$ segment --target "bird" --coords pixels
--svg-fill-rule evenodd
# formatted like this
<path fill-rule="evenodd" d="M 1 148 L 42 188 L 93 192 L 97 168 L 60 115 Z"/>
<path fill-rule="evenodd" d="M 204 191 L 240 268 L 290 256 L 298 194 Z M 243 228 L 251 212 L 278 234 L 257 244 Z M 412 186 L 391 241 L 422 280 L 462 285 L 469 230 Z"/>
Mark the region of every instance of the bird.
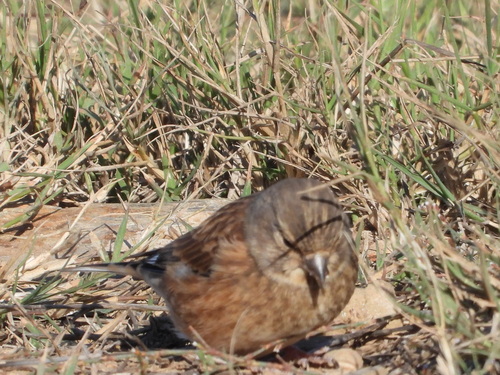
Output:
<path fill-rule="evenodd" d="M 248 355 L 281 341 L 290 346 L 314 330 L 331 323 L 347 304 L 354 291 L 358 270 L 358 261 L 348 219 L 331 187 L 316 180 L 303 178 L 287 178 L 261 191 L 234 201 L 222 207 L 199 226 L 160 248 L 133 256 L 130 261 L 89 265 L 74 267 L 74 271 L 97 272 L 108 272 L 144 280 L 165 302 L 178 335 L 189 340 L 203 343 L 216 350 L 235 355 Z"/>

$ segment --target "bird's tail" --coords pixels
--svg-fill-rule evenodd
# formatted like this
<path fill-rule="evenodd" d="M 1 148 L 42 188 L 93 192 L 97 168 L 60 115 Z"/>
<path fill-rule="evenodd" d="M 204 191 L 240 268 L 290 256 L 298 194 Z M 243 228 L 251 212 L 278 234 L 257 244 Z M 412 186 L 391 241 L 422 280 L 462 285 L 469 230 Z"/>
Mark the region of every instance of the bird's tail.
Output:
<path fill-rule="evenodd" d="M 102 263 L 90 265 L 80 266 L 62 269 L 62 272 L 107 272 L 125 276 L 128 275 L 132 276 L 135 279 L 145 279 L 140 271 L 140 262 L 119 262 L 117 263 Z"/>

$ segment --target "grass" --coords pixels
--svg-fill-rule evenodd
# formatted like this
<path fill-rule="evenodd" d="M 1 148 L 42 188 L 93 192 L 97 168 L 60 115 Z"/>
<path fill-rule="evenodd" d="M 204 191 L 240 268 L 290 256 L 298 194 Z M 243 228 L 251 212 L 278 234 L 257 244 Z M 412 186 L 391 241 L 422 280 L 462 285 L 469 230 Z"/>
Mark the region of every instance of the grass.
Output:
<path fill-rule="evenodd" d="M 500 110 L 498 1 L 349 1 L 270 2 L 176 1 L 168 5 L 161 2 L 103 1 L 72 8 L 67 2 L 38 0 L 24 3 L 6 0 L 0 4 L 0 210 L 27 202 L 30 209 L 2 224 L 3 233 L 15 231 L 34 220 L 43 205 L 67 206 L 85 202 L 153 202 L 216 197 L 234 198 L 255 192 L 280 179 L 295 176 L 309 176 L 332 182 L 352 216 L 364 263 L 392 283 L 403 318 L 420 328 L 418 335 L 401 335 L 400 342 L 412 342 L 410 372 L 487 374 L 500 370 L 500 269 L 499 222 Z M 0 344 L 18 346 L 29 359 L 65 355 L 65 348 L 78 348 L 59 370 L 69 373 L 78 372 L 83 341 L 62 339 L 67 332 L 60 309 L 30 312 L 34 304 L 57 303 L 70 294 L 65 303 L 94 302 L 103 283 L 118 283 L 88 276 L 70 288 L 66 277 L 18 282 L 24 272 L 21 266 L 15 275 L 0 274 L 5 281 L 0 297 L 6 307 L 0 319 L 5 331 Z M 91 334 L 125 316 L 110 309 L 96 310 L 78 322 Z M 398 356 L 384 362 L 379 358 L 398 350 L 388 345 L 364 363 L 398 368 Z M 94 353 L 110 353 L 111 338 L 93 346 Z M 117 259 L 125 250 L 120 239 L 109 256 Z M 362 233 L 375 237 L 377 246 L 363 242 Z M 152 304 L 153 295 L 141 290 L 143 303 Z M 146 319 L 153 313 L 138 311 L 140 319 Z M 221 365 L 205 365 L 208 373 Z M 430 354 L 422 365 L 424 351 Z"/>

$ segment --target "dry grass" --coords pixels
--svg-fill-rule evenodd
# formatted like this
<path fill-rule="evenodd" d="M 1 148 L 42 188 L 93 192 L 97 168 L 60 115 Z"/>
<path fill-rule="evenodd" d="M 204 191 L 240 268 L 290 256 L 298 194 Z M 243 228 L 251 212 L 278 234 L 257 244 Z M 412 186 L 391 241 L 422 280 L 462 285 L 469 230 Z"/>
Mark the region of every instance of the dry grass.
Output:
<path fill-rule="evenodd" d="M 332 182 L 352 216 L 364 264 L 393 284 L 401 314 L 417 331 L 402 331 L 379 342 L 374 335 L 365 340 L 349 340 L 346 345 L 365 348 L 365 365 L 382 364 L 390 369 L 418 373 L 492 373 L 500 371 L 500 259 L 499 244 L 500 88 L 498 56 L 498 0 L 473 3 L 465 0 L 420 2 L 311 1 L 289 7 L 285 4 L 185 1 L 167 5 L 153 1 L 134 2 L 104 1 L 93 9 L 67 7 L 59 2 L 2 0 L 0 16 L 0 209 L 28 201 L 30 209 L 4 224 L 3 231 L 24 231 L 43 205 L 71 206 L 84 202 L 151 202 L 246 195 L 284 177 L 309 176 Z M 120 341 L 112 339 L 118 325 L 137 330 L 154 312 L 130 304 L 125 311 L 105 304 L 72 320 L 80 336 L 68 325 L 67 312 L 99 299 L 101 289 L 121 291 L 116 300 L 150 306 L 155 296 L 124 281 L 84 278 L 72 286 L 70 279 L 52 278 L 20 283 L 22 267 L 16 275 L 3 275 L 0 345 L 4 353 L 2 361 L 30 358 L 21 368 L 69 373 L 90 371 L 92 362 L 112 360 L 114 372 L 125 362 L 131 372 L 143 371 L 146 361 L 154 362 L 157 354 L 121 353 Z M 171 351 L 169 366 L 187 366 L 183 370 L 214 372 L 226 367 L 202 352 Z M 119 233 L 115 254 L 120 253 L 124 233 Z M 62 301 L 71 307 L 44 308 Z M 246 362 L 247 368 L 274 365 Z M 45 364 L 46 358 L 59 358 L 60 363 Z M 95 341 L 88 347 L 84 338 Z"/>

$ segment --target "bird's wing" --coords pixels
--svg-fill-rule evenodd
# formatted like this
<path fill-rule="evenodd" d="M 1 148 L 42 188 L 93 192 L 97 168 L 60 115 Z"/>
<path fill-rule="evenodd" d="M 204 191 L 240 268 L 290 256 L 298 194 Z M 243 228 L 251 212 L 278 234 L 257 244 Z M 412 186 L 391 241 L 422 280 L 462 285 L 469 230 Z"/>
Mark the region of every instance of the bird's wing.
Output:
<path fill-rule="evenodd" d="M 201 275 L 209 275 L 213 270 L 214 265 L 218 258 L 218 252 L 222 250 L 220 244 L 225 241 L 228 242 L 244 242 L 244 225 L 245 215 L 248 205 L 255 199 L 256 193 L 254 195 L 235 201 L 223 207 L 198 227 L 175 240 L 163 248 L 153 251 L 147 261 L 148 263 L 153 264 L 161 269 L 166 269 L 169 264 L 180 262 L 184 265 L 188 266 L 194 273 Z"/>

